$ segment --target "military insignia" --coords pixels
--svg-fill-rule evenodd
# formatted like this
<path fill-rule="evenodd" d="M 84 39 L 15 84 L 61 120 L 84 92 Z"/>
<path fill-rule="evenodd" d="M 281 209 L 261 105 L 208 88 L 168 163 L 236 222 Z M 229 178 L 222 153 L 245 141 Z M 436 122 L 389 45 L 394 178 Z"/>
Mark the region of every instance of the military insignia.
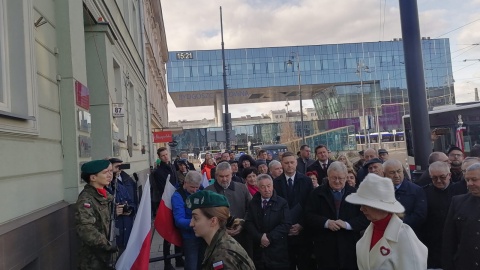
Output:
<path fill-rule="evenodd" d="M 91 208 L 91 204 L 89 203 L 85 203 L 82 205 L 86 208 Z"/>
<path fill-rule="evenodd" d="M 380 248 L 380 253 L 384 256 L 386 256 L 390 254 L 390 249 L 387 248 L 383 246 Z"/>
<path fill-rule="evenodd" d="M 212 264 L 214 270 L 224 269 L 223 261 L 219 261 L 214 263 L 213 262 L 213 266 Z"/>
<path fill-rule="evenodd" d="M 194 198 L 193 204 L 199 204 L 199 198 Z"/>
<path fill-rule="evenodd" d="M 186 200 L 186 204 L 187 208 L 191 208 L 192 206 L 191 200 Z"/>
<path fill-rule="evenodd" d="M 203 204 L 205 197 L 202 197 L 201 202 L 200 200 L 200 204 Z"/>

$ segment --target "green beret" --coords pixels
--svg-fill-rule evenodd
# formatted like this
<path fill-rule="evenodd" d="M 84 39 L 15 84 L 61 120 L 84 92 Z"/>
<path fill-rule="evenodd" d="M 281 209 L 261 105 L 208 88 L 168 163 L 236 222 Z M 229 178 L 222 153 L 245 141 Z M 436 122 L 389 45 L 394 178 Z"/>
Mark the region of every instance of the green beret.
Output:
<path fill-rule="evenodd" d="M 83 164 L 81 167 L 81 169 L 82 173 L 91 174 L 96 174 L 102 171 L 107 168 L 111 164 L 110 161 L 106 160 L 94 160 Z"/>
<path fill-rule="evenodd" d="M 204 190 L 193 194 L 188 197 L 186 201 L 186 204 L 188 208 L 193 210 L 199 208 L 200 208 L 223 207 L 221 206 L 229 207 L 229 204 L 227 198 L 223 195 L 214 192 L 212 191 Z"/>

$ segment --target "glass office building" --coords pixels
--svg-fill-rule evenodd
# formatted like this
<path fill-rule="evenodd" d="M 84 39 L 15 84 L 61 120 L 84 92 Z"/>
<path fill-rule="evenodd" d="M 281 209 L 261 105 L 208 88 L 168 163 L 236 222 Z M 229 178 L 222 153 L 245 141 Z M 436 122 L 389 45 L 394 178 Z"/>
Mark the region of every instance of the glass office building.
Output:
<path fill-rule="evenodd" d="M 351 125 L 355 126 L 355 132 L 360 133 L 365 127 L 359 119 L 364 118 L 372 119 L 370 128 L 376 131 L 402 130 L 402 116 L 409 113 L 409 104 L 415 105 L 414 100 L 410 103 L 408 99 L 404 60 L 403 44 L 401 40 L 341 44 L 256 48 L 231 49 L 225 50 L 227 80 L 229 100 L 230 104 L 243 104 L 261 102 L 293 100 L 299 100 L 298 81 L 298 71 L 300 71 L 303 100 L 313 100 L 320 122 L 309 125 L 310 132 L 326 130 Z M 223 89 L 221 50 L 199 50 L 197 51 L 170 52 L 170 61 L 167 65 L 168 90 L 177 107 L 214 105 L 217 109 Z M 427 96 L 429 109 L 438 106 L 455 103 L 449 39 L 438 39 L 422 38 L 422 45 Z"/>

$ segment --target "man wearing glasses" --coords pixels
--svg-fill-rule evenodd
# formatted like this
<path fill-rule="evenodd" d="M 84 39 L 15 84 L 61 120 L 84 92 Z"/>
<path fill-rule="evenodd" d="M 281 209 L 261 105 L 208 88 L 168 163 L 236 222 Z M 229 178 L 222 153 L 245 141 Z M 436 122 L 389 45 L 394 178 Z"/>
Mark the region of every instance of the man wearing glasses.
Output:
<path fill-rule="evenodd" d="M 459 182 L 462 179 L 463 175 L 461 167 L 462 163 L 464 159 L 464 154 L 460 148 L 455 146 L 452 146 L 448 149 L 447 154 L 451 163 L 451 170 L 450 168 L 451 175 L 451 181 L 457 183 L 455 182 Z"/>
<path fill-rule="evenodd" d="M 427 220 L 422 228 L 420 235 L 420 240 L 428 247 L 428 269 L 435 269 L 442 268 L 442 259 L 441 257 L 444 226 L 447 214 L 452 198 L 454 195 L 453 188 L 454 184 L 450 182 L 451 176 L 450 171 L 450 167 L 447 162 L 437 161 L 429 165 L 429 172 L 432 182 L 424 188 L 427 200 L 428 210 Z"/>

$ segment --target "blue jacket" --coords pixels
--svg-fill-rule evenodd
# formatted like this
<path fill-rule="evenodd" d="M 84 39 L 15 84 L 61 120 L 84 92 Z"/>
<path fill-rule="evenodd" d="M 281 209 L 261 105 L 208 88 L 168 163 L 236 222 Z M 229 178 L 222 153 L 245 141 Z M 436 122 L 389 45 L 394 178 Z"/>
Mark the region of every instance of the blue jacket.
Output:
<path fill-rule="evenodd" d="M 395 196 L 397 200 L 404 206 L 405 212 L 404 223 L 408 224 L 413 230 L 417 233 L 421 226 L 425 222 L 427 215 L 427 206 L 426 195 L 423 189 L 419 186 L 410 182 L 408 179 L 404 179 L 400 187 L 395 190 Z"/>
<path fill-rule="evenodd" d="M 193 230 L 190 226 L 190 222 L 192 217 L 192 210 L 186 207 L 184 200 L 179 192 L 175 191 L 171 199 L 173 215 L 176 227 L 179 228 L 183 239 L 189 239 L 196 238 L 195 234 Z M 184 190 L 187 195 L 187 199 L 191 194 Z"/>

